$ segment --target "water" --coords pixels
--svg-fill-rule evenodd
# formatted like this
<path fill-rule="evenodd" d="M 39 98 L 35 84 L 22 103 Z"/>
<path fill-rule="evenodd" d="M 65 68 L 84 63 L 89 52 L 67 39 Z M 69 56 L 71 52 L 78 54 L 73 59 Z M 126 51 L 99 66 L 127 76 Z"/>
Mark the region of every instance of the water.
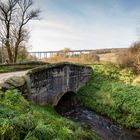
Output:
<path fill-rule="evenodd" d="M 57 112 L 63 116 L 67 118 L 72 120 L 77 121 L 87 126 L 97 134 L 101 137 L 102 140 L 140 140 L 140 135 L 138 135 L 134 130 L 134 132 L 123 128 L 118 125 L 117 125 L 107 118 L 104 117 L 86 108 L 81 106 L 74 101 L 68 97 L 69 98 L 64 97 L 65 100 L 61 100 L 61 101 L 56 108 Z"/>
<path fill-rule="evenodd" d="M 69 119 L 80 122 L 86 125 L 98 134 L 101 138 L 101 139 L 106 140 L 140 140 L 140 136 L 139 136 L 135 133 L 125 129 L 115 124 L 108 119 L 95 113 L 95 112 L 89 110 L 83 107 L 79 106 L 63 114 L 62 115 Z"/>

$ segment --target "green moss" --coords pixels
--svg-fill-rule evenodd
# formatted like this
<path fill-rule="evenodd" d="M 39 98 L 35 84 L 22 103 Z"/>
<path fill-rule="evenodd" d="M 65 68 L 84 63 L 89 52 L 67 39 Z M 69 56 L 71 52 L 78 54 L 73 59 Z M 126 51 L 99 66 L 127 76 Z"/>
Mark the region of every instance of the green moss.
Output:
<path fill-rule="evenodd" d="M 13 64 L 1 64 L 0 67 L 0 73 L 13 72 L 17 71 L 21 71 L 30 69 L 41 66 L 42 65 L 44 65 L 49 64 L 44 62 L 38 61 L 28 61 L 30 62 L 25 62 Z"/>
<path fill-rule="evenodd" d="M 48 106 L 41 106 L 33 104 L 24 99 L 21 95 L 17 90 L 12 90 L 14 91 L 6 91 L 2 97 L 0 99 L 0 139 L 3 140 L 23 140 L 21 139 L 28 140 L 98 140 L 99 138 L 91 131 L 83 127 L 79 124 L 73 122 L 58 115 L 57 113 L 52 107 Z"/>
<path fill-rule="evenodd" d="M 42 66 L 34 68 L 27 72 L 29 73 L 26 74 L 30 75 L 35 73 L 38 72 L 48 69 L 53 68 L 63 68 L 65 66 L 70 65 L 80 67 L 78 66 L 88 67 L 89 67 L 89 66 L 81 64 L 77 64 L 65 62 L 61 62 L 63 63 L 55 63 Z"/>
<path fill-rule="evenodd" d="M 39 66 L 37 65 L 32 66 L 34 65 L 20 65 L 18 66 L 9 66 L 1 67 L 0 69 L 0 73 L 5 73 L 10 72 L 21 71 L 31 69 Z"/>

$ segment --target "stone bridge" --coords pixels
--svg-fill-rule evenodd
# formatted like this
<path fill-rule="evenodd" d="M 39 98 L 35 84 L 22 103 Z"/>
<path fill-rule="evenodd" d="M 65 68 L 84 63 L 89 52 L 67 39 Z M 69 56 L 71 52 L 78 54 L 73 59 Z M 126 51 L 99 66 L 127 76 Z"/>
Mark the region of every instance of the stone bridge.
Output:
<path fill-rule="evenodd" d="M 27 81 L 28 97 L 30 100 L 34 102 L 42 105 L 49 104 L 55 106 L 57 105 L 59 101 L 65 93 L 72 92 L 76 93 L 79 89 L 81 87 L 84 85 L 91 79 L 92 75 L 92 71 L 91 67 L 80 65 L 68 63 L 57 63 L 59 64 L 54 64 L 42 66 L 31 70 L 27 73 Z"/>

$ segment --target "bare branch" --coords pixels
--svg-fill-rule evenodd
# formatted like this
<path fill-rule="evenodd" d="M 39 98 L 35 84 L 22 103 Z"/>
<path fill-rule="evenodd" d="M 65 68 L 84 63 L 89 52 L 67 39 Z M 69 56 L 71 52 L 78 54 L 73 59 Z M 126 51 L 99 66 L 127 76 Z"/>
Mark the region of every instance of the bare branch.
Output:
<path fill-rule="evenodd" d="M 9 61 L 12 62 L 13 60 L 12 56 L 13 57 L 14 55 L 14 62 L 16 62 L 18 51 L 20 46 L 25 43 L 28 39 L 29 35 L 26 28 L 26 23 L 27 25 L 29 21 L 33 19 L 37 19 L 39 16 L 40 10 L 36 9 L 33 9 L 33 0 L 6 0 L 6 2 L 4 2 L 0 1 L 0 23 L 4 24 L 3 25 L 3 28 L 0 29 L 0 37 L 3 36 L 7 39 L 6 40 L 5 46 L 6 46 L 9 57 Z M 10 38 L 14 38 L 14 43 L 12 42 L 11 44 L 9 41 Z"/>
<path fill-rule="evenodd" d="M 29 12 L 25 19 L 23 24 L 25 25 L 26 24 L 31 20 L 33 19 L 37 19 L 39 16 L 40 10 L 32 10 L 31 12 L 30 10 L 30 14 Z"/>

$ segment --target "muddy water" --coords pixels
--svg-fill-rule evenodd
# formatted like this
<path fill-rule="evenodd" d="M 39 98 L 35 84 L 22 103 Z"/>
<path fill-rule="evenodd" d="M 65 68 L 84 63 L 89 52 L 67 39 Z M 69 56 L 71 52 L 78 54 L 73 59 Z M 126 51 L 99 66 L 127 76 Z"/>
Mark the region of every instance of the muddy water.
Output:
<path fill-rule="evenodd" d="M 89 110 L 86 108 L 79 105 L 79 102 L 78 104 L 69 97 L 64 97 L 60 102 L 56 108 L 57 112 L 63 116 L 67 118 L 72 120 L 77 121 L 87 126 L 97 134 L 101 137 L 102 140 L 140 140 L 140 135 L 137 134 L 129 130 L 123 128 L 115 124 L 108 119 L 100 115 L 99 115 L 93 111 Z"/>

